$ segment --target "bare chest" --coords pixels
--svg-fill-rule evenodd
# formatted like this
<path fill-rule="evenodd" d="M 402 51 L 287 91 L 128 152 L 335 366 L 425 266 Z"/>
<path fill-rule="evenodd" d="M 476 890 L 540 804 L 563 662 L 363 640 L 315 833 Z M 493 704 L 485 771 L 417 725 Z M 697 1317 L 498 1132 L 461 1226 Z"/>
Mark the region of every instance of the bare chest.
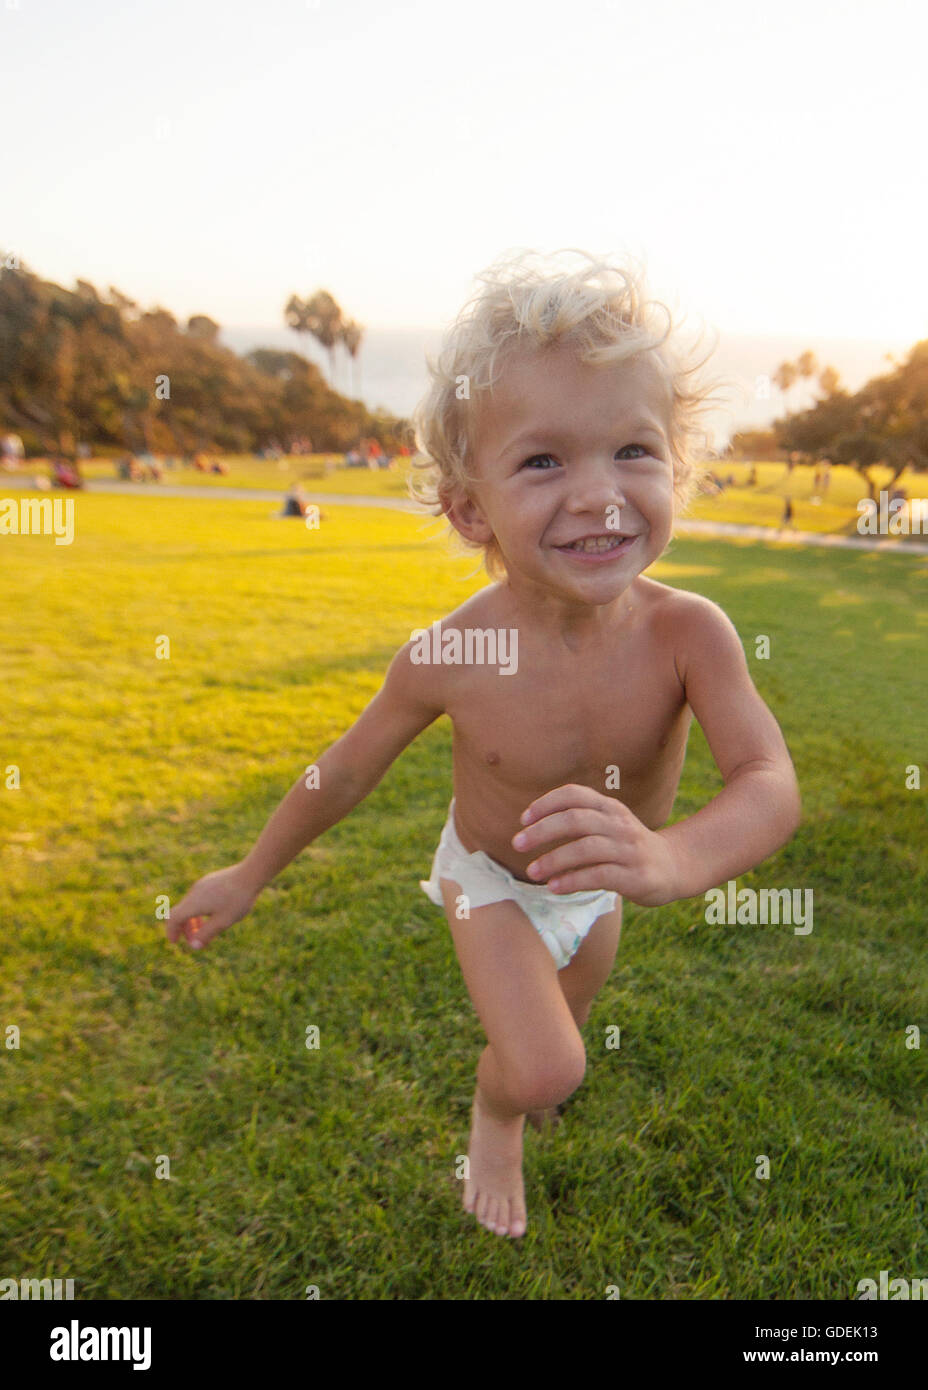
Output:
<path fill-rule="evenodd" d="M 491 668 L 463 668 L 446 710 L 454 723 L 456 759 L 473 774 L 484 768 L 497 784 L 511 784 L 522 794 L 526 787 L 545 789 L 574 781 L 602 789 L 644 786 L 667 755 L 675 758 L 689 722 L 683 693 L 669 652 L 632 653 L 622 662 L 553 661 L 527 652 L 520 660 L 518 670 L 509 676 Z"/>

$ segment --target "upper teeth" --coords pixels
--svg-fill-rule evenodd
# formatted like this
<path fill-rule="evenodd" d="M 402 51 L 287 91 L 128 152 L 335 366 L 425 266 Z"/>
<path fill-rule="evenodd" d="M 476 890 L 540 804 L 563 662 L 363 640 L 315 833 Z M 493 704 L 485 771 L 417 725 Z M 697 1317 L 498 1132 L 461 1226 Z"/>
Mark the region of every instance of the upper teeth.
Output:
<path fill-rule="evenodd" d="M 602 551 L 610 549 L 622 543 L 627 538 L 623 536 L 599 536 L 585 539 L 571 544 L 565 548 L 588 551 Z"/>

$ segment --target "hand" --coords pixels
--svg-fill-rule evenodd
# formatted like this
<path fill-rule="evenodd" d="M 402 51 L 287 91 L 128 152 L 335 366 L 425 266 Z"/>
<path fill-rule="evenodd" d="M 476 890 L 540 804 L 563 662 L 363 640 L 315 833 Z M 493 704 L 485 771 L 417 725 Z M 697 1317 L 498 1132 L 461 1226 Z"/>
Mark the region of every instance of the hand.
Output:
<path fill-rule="evenodd" d="M 243 881 L 240 864 L 209 873 L 197 881 L 183 898 L 172 909 L 166 928 L 167 940 L 177 943 L 182 933 L 193 949 L 200 949 L 228 927 L 247 915 L 258 895 L 252 886 Z"/>
<path fill-rule="evenodd" d="M 515 849 L 530 852 L 561 841 L 559 847 L 540 855 L 528 868 L 530 879 L 546 882 L 555 893 L 598 889 L 611 890 L 642 906 L 656 906 L 676 900 L 677 863 L 662 833 L 651 831 L 621 802 L 584 786 L 566 785 L 549 792 L 531 804 L 521 818 L 525 828 L 511 840 Z"/>

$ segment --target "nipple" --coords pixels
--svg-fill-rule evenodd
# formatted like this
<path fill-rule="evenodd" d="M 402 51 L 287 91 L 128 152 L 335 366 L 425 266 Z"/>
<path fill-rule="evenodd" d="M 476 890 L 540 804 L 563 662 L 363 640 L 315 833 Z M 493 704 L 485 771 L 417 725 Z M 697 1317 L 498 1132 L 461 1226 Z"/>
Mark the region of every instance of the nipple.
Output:
<path fill-rule="evenodd" d="M 486 755 L 486 760 L 489 765 L 497 765 L 500 761 L 500 755 L 491 749 Z"/>

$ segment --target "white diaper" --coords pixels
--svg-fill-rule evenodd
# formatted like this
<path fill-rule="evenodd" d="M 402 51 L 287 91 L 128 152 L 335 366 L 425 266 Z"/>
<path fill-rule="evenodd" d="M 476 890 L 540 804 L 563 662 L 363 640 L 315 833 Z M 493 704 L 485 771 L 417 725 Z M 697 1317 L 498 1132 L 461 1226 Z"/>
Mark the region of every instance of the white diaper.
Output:
<path fill-rule="evenodd" d="M 560 894 L 554 893 L 547 885 L 523 882 L 481 850 L 470 854 L 461 843 L 454 824 L 454 798 L 433 861 L 430 880 L 420 882 L 420 886 L 435 906 L 444 907 L 439 879 L 450 879 L 457 883 L 473 909 L 506 900 L 515 901 L 535 927 L 560 971 L 568 964 L 598 917 L 614 909 L 619 895 L 610 890 L 590 890 Z"/>

